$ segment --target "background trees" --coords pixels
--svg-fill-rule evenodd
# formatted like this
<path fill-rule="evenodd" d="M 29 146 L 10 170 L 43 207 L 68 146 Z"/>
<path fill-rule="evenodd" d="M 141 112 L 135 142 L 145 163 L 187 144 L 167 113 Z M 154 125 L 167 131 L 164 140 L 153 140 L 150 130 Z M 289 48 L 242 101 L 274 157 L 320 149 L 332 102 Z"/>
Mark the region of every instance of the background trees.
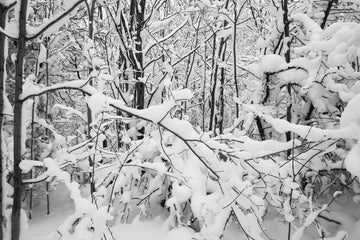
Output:
<path fill-rule="evenodd" d="M 3 57 L 0 61 L 3 92 L 1 110 L 2 169 L 11 164 L 10 174 L 5 174 L 3 184 L 11 183 L 14 193 L 3 191 L 3 202 L 10 196 L 14 199 L 11 206 L 4 203 L 5 209 L 11 209 L 12 239 L 19 239 L 21 206 L 31 214 L 34 188 L 46 180 L 46 192 L 54 181 L 63 181 L 70 190 L 77 210 L 58 231 L 60 239 L 96 238 L 117 239 L 113 229 L 116 223 L 133 220 L 135 215 L 143 219 L 151 218 L 159 208 L 166 218 L 165 226 L 170 229 L 185 225 L 197 239 L 222 238 L 227 226 L 237 226 L 250 239 L 267 239 L 273 237 L 264 227 L 268 219 L 286 221 L 287 239 L 300 239 L 304 231 L 314 222 L 321 239 L 334 233 L 327 230 L 329 219 L 326 215 L 338 195 L 332 193 L 348 191 L 351 196 L 356 196 L 357 186 L 358 117 L 356 113 L 359 67 L 358 4 L 354 1 L 166 1 L 159 0 L 102 1 L 21 1 L 2 1 L 0 11 L 9 10 L 8 18 L 2 13 L 0 45 Z M 12 120 L 4 121 L 5 110 L 8 96 L 14 109 Z M 89 200 L 79 192 L 79 183 L 90 186 Z M 7 210 L 0 215 L 10 222 Z M 3 224 L 8 234 L 11 226 Z"/>

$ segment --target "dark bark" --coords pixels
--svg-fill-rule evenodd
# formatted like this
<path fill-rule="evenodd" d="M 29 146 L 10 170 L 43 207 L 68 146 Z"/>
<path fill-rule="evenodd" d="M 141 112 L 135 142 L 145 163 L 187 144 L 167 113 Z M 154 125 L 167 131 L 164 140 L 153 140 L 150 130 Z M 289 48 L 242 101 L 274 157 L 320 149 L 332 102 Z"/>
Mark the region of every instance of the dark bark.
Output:
<path fill-rule="evenodd" d="M 325 25 L 330 14 L 331 9 L 333 5 L 336 1 L 334 0 L 329 0 L 329 2 L 325 11 L 324 17 L 322 22 L 320 26 L 323 30 L 324 29 Z"/>
<path fill-rule="evenodd" d="M 235 87 L 236 96 L 238 99 L 239 95 L 239 90 L 237 78 L 237 67 L 236 48 L 236 40 L 237 28 L 236 26 L 238 21 L 238 17 L 236 9 L 236 3 L 234 6 L 234 18 L 233 41 L 232 49 L 233 59 L 233 75 Z M 239 118 L 239 105 L 240 104 L 236 103 L 236 118 Z M 255 21 L 255 26 L 256 24 L 256 19 Z"/>
<path fill-rule="evenodd" d="M 288 64 L 290 61 L 290 38 L 289 40 L 290 34 L 289 25 L 290 23 L 288 17 L 288 2 L 287 0 L 283 0 L 282 2 L 283 12 L 284 34 L 284 41 L 286 41 L 286 46 L 287 48 L 285 54 L 285 59 Z M 292 105 L 291 101 L 288 105 L 286 112 L 286 118 L 288 122 L 291 122 L 292 118 Z M 287 90 L 291 100 L 291 84 L 290 82 L 287 86 Z M 291 132 L 286 132 L 286 141 L 290 141 L 291 139 Z M 292 150 L 288 150 L 287 153 L 290 157 L 291 151 Z"/>
<path fill-rule="evenodd" d="M 89 17 L 89 25 L 88 29 L 89 33 L 89 38 L 92 39 L 93 39 L 94 31 L 94 26 L 93 28 L 94 22 L 94 15 L 96 0 L 92 0 L 88 10 L 89 12 L 88 11 Z"/>
<path fill-rule="evenodd" d="M 215 114 L 216 104 L 216 99 L 217 77 L 219 66 L 214 60 L 215 56 L 216 46 L 216 34 L 214 34 L 213 48 L 213 53 L 212 58 L 213 56 L 212 69 L 213 67 L 212 81 L 213 85 L 211 91 L 211 102 L 210 118 L 209 131 L 215 130 L 217 125 L 219 128 L 221 134 L 223 130 L 223 122 L 222 122 L 224 110 L 222 109 L 224 106 L 224 98 L 223 93 L 225 81 L 225 69 L 221 68 L 220 83 L 221 85 L 219 99 L 219 111 L 220 117 L 216 118 Z M 217 58 L 223 61 L 225 60 L 225 55 L 226 43 L 228 38 L 221 38 L 218 50 L 218 54 Z M 229 0 L 226 0 L 224 8 L 227 9 L 229 4 Z M 222 27 L 226 27 L 229 23 L 225 20 Z"/>
<path fill-rule="evenodd" d="M 14 111 L 14 132 L 13 155 L 14 168 L 13 166 L 14 178 L 13 176 L 14 186 L 13 203 L 12 216 L 11 223 L 12 221 L 11 238 L 13 240 L 19 240 L 20 236 L 20 216 L 21 206 L 22 184 L 22 173 L 19 165 L 21 161 L 22 156 L 21 149 L 22 148 L 21 141 L 21 136 L 22 102 L 20 99 L 20 95 L 22 92 L 23 70 L 23 61 L 25 53 L 26 41 L 26 24 L 27 6 L 28 0 L 23 0 L 17 4 L 20 4 L 19 25 L 19 35 L 17 47 L 17 57 L 15 63 L 15 88 Z"/>
<path fill-rule="evenodd" d="M 141 32 L 144 26 L 144 20 L 146 0 L 132 0 L 130 8 L 131 20 L 131 25 L 136 32 L 135 39 L 135 61 L 133 64 L 134 76 L 137 81 L 135 85 L 135 99 L 134 97 L 135 102 L 134 107 L 138 109 L 144 109 L 145 85 L 140 79 L 144 77 L 143 66 L 143 50 Z"/>
<path fill-rule="evenodd" d="M 88 9 L 89 24 L 88 29 L 88 37 L 91 39 L 93 39 L 94 35 L 93 31 L 94 31 L 93 23 L 94 21 L 94 17 L 95 5 L 96 1 L 94 0 L 92 0 L 91 5 L 87 5 Z M 90 132 L 91 134 L 91 129 L 92 115 L 91 111 L 89 107 L 87 107 L 87 116 L 88 132 L 88 136 L 89 140 L 91 137 Z M 93 71 L 92 66 L 90 66 L 89 70 L 89 74 Z M 92 85 L 92 80 L 90 80 L 89 84 Z"/>
<path fill-rule="evenodd" d="M 145 83 L 141 80 L 144 76 L 143 57 L 143 41 L 141 36 L 141 32 L 144 26 L 144 21 L 146 0 L 132 0 L 130 7 L 130 24 L 132 29 L 135 34 L 134 38 L 135 44 L 135 55 L 132 49 L 130 51 L 130 55 L 135 57 L 132 62 L 132 68 L 134 71 L 134 77 L 136 81 L 134 88 L 134 107 L 138 109 L 144 109 L 145 103 Z M 144 128 L 139 129 L 139 134 L 138 139 L 142 139 L 144 132 Z"/>
<path fill-rule="evenodd" d="M 207 48 L 205 44 L 204 55 L 204 64 L 203 87 L 202 102 L 203 100 L 202 109 L 202 128 L 204 132 L 205 130 L 205 121 L 206 111 L 205 113 L 206 105 L 206 84 L 207 66 L 206 62 L 207 56 Z"/>
<path fill-rule="evenodd" d="M 89 24 L 88 29 L 88 35 L 89 39 L 93 40 L 94 38 L 94 16 L 96 0 L 92 0 L 89 6 L 87 3 L 88 11 Z M 90 183 L 90 190 L 92 198 L 92 203 L 94 200 L 94 195 L 93 195 L 96 190 L 95 188 L 94 175 L 95 164 L 94 159 L 93 161 L 89 155 L 89 163 L 92 168 L 91 176 L 92 181 Z M 91 134 L 92 126 L 91 128 L 92 118 L 92 114 L 91 110 L 88 105 L 87 108 L 87 115 L 88 139 L 91 139 Z M 89 76 L 93 70 L 92 65 L 91 65 L 89 69 Z M 90 80 L 88 84 L 92 85 L 92 80 Z"/>
<path fill-rule="evenodd" d="M 136 82 L 133 88 L 134 96 L 132 103 L 134 108 L 143 109 L 145 105 L 145 84 L 140 80 L 144 77 L 143 52 L 143 41 L 141 36 L 141 32 L 144 27 L 145 21 L 144 22 L 146 0 L 131 0 L 129 12 L 129 21 L 126 21 L 126 13 L 122 10 L 116 14 L 120 16 L 120 23 L 116 23 L 114 16 L 111 15 L 112 20 L 116 25 L 116 30 L 119 36 L 121 45 L 119 52 L 119 67 L 123 72 L 120 77 L 124 80 L 128 80 L 130 77 L 128 76 L 129 68 L 133 71 L 133 77 Z M 121 90 L 128 91 L 129 87 L 129 83 L 121 84 L 123 87 L 114 86 L 118 91 L 120 96 L 122 96 Z M 129 46 L 128 42 L 134 42 L 135 48 L 129 47 Z M 144 132 L 144 129 L 139 129 L 141 134 Z M 119 138 L 119 146 L 122 144 Z M 139 139 L 143 138 L 139 135 Z M 117 4 L 119 4 L 118 0 Z"/>
<path fill-rule="evenodd" d="M 263 125 L 259 116 L 255 117 L 255 119 L 258 129 L 261 140 L 265 140 L 266 139 L 265 135 L 265 131 L 264 130 Z"/>
<path fill-rule="evenodd" d="M 195 61 L 195 59 L 196 51 L 194 51 L 191 56 L 190 54 L 188 58 L 187 67 L 185 73 L 186 73 L 185 88 L 188 88 L 190 78 L 193 68 Z M 200 17 L 199 15 L 197 22 L 198 22 L 195 34 L 195 38 L 194 47 L 195 49 L 198 44 L 199 38 L 199 32 L 201 21 Z M 185 102 L 184 105 L 184 114 L 188 113 L 187 112 L 187 102 Z"/>
<path fill-rule="evenodd" d="M 211 131 L 213 130 L 213 126 L 215 110 L 215 101 L 217 82 L 217 69 L 215 61 L 216 55 L 215 57 L 216 47 L 216 34 L 214 34 L 213 41 L 212 61 L 212 72 L 211 76 L 212 88 L 210 91 L 211 91 L 210 112 L 210 118 L 209 127 L 209 131 Z"/>
<path fill-rule="evenodd" d="M 225 84 L 226 72 L 225 68 L 221 67 L 220 74 L 220 82 L 219 101 L 219 115 L 216 119 L 216 125 L 217 125 L 219 129 L 219 133 L 222 134 L 223 132 L 224 127 L 224 123 L 225 103 L 225 95 L 224 97 Z M 227 45 L 226 43 L 227 39 L 224 39 L 223 50 L 222 56 L 221 59 L 223 62 L 225 59 L 225 53 Z"/>
<path fill-rule="evenodd" d="M 46 197 L 47 213 L 49 216 L 50 212 L 50 203 L 49 182 L 46 181 L 45 186 L 46 184 Z M 50 94 L 46 93 L 45 113 L 45 118 L 47 122 L 49 119 L 49 95 Z M 46 78 L 45 83 L 48 88 L 49 85 L 49 64 L 47 60 L 46 63 Z M 48 61 L 49 55 L 49 46 L 48 41 L 45 42 L 46 50 L 46 58 Z M 46 128 L 46 134 L 47 136 L 50 135 L 50 131 Z"/>

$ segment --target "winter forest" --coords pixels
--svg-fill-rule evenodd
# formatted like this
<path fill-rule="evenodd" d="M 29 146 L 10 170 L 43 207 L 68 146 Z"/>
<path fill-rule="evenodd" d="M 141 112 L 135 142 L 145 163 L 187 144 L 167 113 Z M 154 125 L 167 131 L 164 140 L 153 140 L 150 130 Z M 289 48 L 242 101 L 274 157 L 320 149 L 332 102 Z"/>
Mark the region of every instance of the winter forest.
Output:
<path fill-rule="evenodd" d="M 356 240 L 360 234 L 360 92 L 360 0 L 0 0 L 0 167 L 1 219 L 0 240 L 293 240 Z"/>

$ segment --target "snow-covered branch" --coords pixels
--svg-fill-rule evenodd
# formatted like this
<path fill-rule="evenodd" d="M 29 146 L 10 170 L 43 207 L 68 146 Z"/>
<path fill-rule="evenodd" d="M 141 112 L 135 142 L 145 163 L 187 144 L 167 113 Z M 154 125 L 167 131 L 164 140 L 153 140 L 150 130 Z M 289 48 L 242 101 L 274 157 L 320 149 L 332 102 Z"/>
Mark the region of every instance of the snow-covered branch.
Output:
<path fill-rule="evenodd" d="M 31 40 L 37 37 L 52 27 L 56 24 L 60 24 L 62 25 L 66 22 L 62 23 L 61 21 L 65 19 L 77 6 L 81 4 L 84 0 L 77 0 L 64 11 L 61 13 L 56 15 L 49 19 L 44 23 L 40 26 L 33 30 L 32 30 L 30 34 L 28 29 L 27 34 L 27 40 Z"/>
<path fill-rule="evenodd" d="M 24 86 L 24 90 L 20 97 L 21 101 L 25 101 L 28 99 L 33 97 L 42 95 L 46 93 L 59 90 L 66 89 L 78 90 L 83 92 L 88 95 L 96 94 L 97 90 L 88 84 L 90 79 L 94 77 L 94 75 L 90 75 L 88 79 L 82 80 L 76 80 L 68 82 L 60 83 L 47 87 L 42 87 L 42 88 L 32 83 L 25 83 Z"/>
<path fill-rule="evenodd" d="M 170 38 L 174 35 L 188 23 L 188 20 L 186 20 L 176 28 L 170 33 L 166 36 L 158 40 L 155 40 L 157 41 L 144 49 L 144 53 L 147 54 L 150 49 L 159 44 L 165 41 Z"/>
<path fill-rule="evenodd" d="M 10 8 L 16 4 L 16 0 L 0 0 L 0 4 L 4 6 L 5 7 Z"/>

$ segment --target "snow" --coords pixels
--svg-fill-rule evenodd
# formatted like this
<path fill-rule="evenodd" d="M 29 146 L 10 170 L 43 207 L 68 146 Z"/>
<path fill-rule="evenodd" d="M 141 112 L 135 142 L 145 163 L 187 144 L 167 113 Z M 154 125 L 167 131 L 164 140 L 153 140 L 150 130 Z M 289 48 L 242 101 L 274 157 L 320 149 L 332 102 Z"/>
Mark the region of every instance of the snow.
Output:
<path fill-rule="evenodd" d="M 6 115 L 12 115 L 13 113 L 13 108 L 9 101 L 9 100 L 6 94 L 3 94 L 3 114 Z"/>
<path fill-rule="evenodd" d="M 85 121 L 86 121 L 86 119 L 83 113 L 80 111 L 70 107 L 59 104 L 54 104 L 53 109 L 60 108 L 58 109 L 65 110 L 66 112 L 66 116 L 76 115 L 78 116 Z"/>
<path fill-rule="evenodd" d="M 0 0 L 0 4 L 4 6 L 8 6 L 15 2 L 17 0 Z"/>
<path fill-rule="evenodd" d="M 10 22 L 5 26 L 5 29 L 1 28 L 0 27 L 0 32 L 5 34 L 7 36 L 14 39 L 18 38 L 19 32 L 19 26 L 17 21 L 14 20 Z"/>
<path fill-rule="evenodd" d="M 286 61 L 285 63 L 285 58 L 279 55 L 275 54 L 270 54 L 263 56 L 263 57 L 260 61 L 260 66 L 263 72 L 274 73 L 272 72 L 277 72 L 286 68 L 287 66 Z"/>
<path fill-rule="evenodd" d="M 262 230 L 260 226 L 259 225 L 258 219 L 252 214 L 244 214 L 240 208 L 234 207 L 233 210 L 239 222 L 242 224 L 241 227 L 246 233 L 249 236 L 254 239 L 261 240 L 267 239 L 262 236 Z"/>
<path fill-rule="evenodd" d="M 355 176 L 360 177 L 360 157 L 359 159 L 360 153 L 360 142 L 358 142 L 349 152 L 346 157 L 344 162 L 345 164 L 346 169 L 352 174 Z"/>
<path fill-rule="evenodd" d="M 311 159 L 315 148 L 298 154 L 299 163 L 287 160 L 283 152 L 294 147 L 299 149 L 306 139 L 310 141 L 325 141 L 316 147 L 325 153 L 339 150 L 328 143 L 328 139 L 350 139 L 345 147 L 353 147 L 346 156 L 344 148 L 341 157 L 345 157 L 345 166 L 354 176 L 360 176 L 359 158 L 360 150 L 360 135 L 359 116 L 357 106 L 360 100 L 357 83 L 350 91 L 347 84 L 339 83 L 336 77 L 340 76 L 338 68 L 349 63 L 349 56 L 355 59 L 355 50 L 359 51 L 358 23 L 343 23 L 333 24 L 324 30 L 306 14 L 294 14 L 292 20 L 303 23 L 311 42 L 295 50 L 300 55 L 287 64 L 284 57 L 276 54 L 270 54 L 260 57 L 258 64 L 248 65 L 247 69 L 260 78 L 265 73 L 276 73 L 282 84 L 290 82 L 300 84 L 300 92 L 311 99 L 317 112 L 326 112 L 332 107 L 323 98 L 323 93 L 334 92 L 344 102 L 349 102 L 341 116 L 339 128 L 335 125 L 325 129 L 288 122 L 278 118 L 281 111 L 273 107 L 246 104 L 235 98 L 244 113 L 245 130 L 235 136 L 228 130 L 229 139 L 222 139 L 225 135 L 211 138 L 209 133 L 202 133 L 200 128 L 195 128 L 186 114 L 181 120 L 176 116 L 178 110 L 182 110 L 182 103 L 193 98 L 193 93 L 188 89 L 171 90 L 174 84 L 169 76 L 163 83 L 169 96 L 163 103 L 142 110 L 129 107 L 122 101 L 110 98 L 103 93 L 107 90 L 105 82 L 115 81 L 117 77 L 95 70 L 105 63 L 97 54 L 97 45 L 90 39 L 86 39 L 82 47 L 84 58 L 96 69 L 85 79 L 60 83 L 47 87 L 36 84 L 34 75 L 25 80 L 22 100 L 56 89 L 79 89 L 88 95 L 86 102 L 93 114 L 93 126 L 116 109 L 141 120 L 131 120 L 129 129 L 120 129 L 124 132 L 122 141 L 130 148 L 127 156 L 122 152 L 101 152 L 96 147 L 70 154 L 64 149 L 56 149 L 56 154 L 41 161 L 24 160 L 21 164 L 22 171 L 28 172 L 35 166 L 45 166 L 45 172 L 35 179 L 60 180 L 64 189 L 60 189 L 52 203 L 53 207 L 51 216 L 34 216 L 25 239 L 57 239 L 78 240 L 99 239 L 112 233 L 115 239 L 133 240 L 140 239 L 174 240 L 179 239 L 222 239 L 226 240 L 243 238 L 268 239 L 262 227 L 269 223 L 269 218 L 274 217 L 266 211 L 278 207 L 275 219 L 292 225 L 293 240 L 310 239 L 307 231 L 320 213 L 327 212 L 327 206 L 312 206 L 311 198 L 302 193 L 298 179 L 294 175 L 294 171 L 301 170 L 303 160 Z M 61 169 L 64 159 L 73 161 L 91 156 L 97 165 L 106 153 L 118 161 L 98 167 L 95 177 L 102 180 L 102 186 L 96 186 L 95 200 L 82 192 L 78 183 L 71 180 L 70 174 Z M 258 141 L 244 135 L 251 131 L 255 114 L 261 117 L 279 133 L 292 132 L 303 138 L 281 143 L 274 132 L 274 139 Z M 350 233 L 350 240 L 358 233 L 359 217 L 335 214 L 341 225 L 339 239 L 343 234 L 343 229 Z M 67 139 L 55 132 L 55 128 L 34 115 L 36 123 L 51 130 L 56 147 L 65 147 L 73 136 Z M 114 198 L 117 205 L 125 205 L 123 212 L 107 204 L 109 194 L 104 182 L 115 189 Z M 24 103 L 23 133 L 25 137 L 33 101 L 29 100 Z M 163 196 L 166 207 L 160 212 L 148 213 L 150 207 L 157 206 L 152 200 Z M 309 164 L 314 171 L 324 168 L 328 161 L 319 156 Z M 67 117 L 74 114 L 86 119 L 81 111 L 57 104 L 55 107 L 66 111 Z M 141 127 L 146 127 L 146 132 L 156 129 L 142 140 L 131 141 Z M 29 29 L 30 36 L 44 29 L 55 16 L 37 29 Z M 159 41 L 164 41 L 185 25 L 186 21 Z M 174 69 L 168 61 L 161 68 L 171 74 Z M 65 22 L 59 21 L 57 26 L 52 26 L 46 34 L 56 31 Z M 168 20 L 163 20 L 150 27 L 154 31 Z M 39 60 L 44 61 L 44 46 L 41 44 Z M 330 74 L 321 80 L 323 85 L 317 84 L 319 74 Z M 345 68 L 342 73 L 357 79 L 349 69 Z M 329 163 L 329 168 L 333 166 L 343 167 L 341 161 Z M 88 84 L 91 79 L 99 81 L 95 88 Z M 149 41 L 145 51 L 159 43 Z M 65 6 L 70 7 L 80 1 L 67 1 Z M 97 140 L 102 141 L 108 137 L 104 131 Z M 225 227 L 229 227 L 236 237 L 230 237 Z M 262 39 L 257 45 L 265 47 L 268 42 Z M 276 229 L 268 228 L 269 235 L 277 234 Z M 218 62 L 219 67 L 229 68 L 229 64 Z M 196 226 L 192 225 L 189 215 L 196 218 Z M 124 215 L 126 224 L 121 221 L 117 214 Z M 287 239 L 284 233 L 275 239 Z M 88 172 L 89 165 L 85 163 L 84 172 Z M 259 83 L 251 85 L 257 88 L 263 87 Z M 135 206 L 133 199 L 142 200 Z M 131 211 L 131 217 L 126 216 L 126 211 Z M 298 202 L 298 212 L 293 210 Z M 222 34 L 228 34 L 230 30 L 224 30 Z M 260 102 L 260 97 L 256 96 L 256 103 Z M 339 199 L 341 194 L 332 194 Z M 282 17 L 279 10 L 276 17 Z M 323 64 L 330 68 L 323 70 Z M 279 22 L 280 30 L 284 26 Z M 230 218 L 232 212 L 236 215 Z M 90 142 L 84 141 L 85 146 Z"/>
<path fill-rule="evenodd" d="M 192 191 L 188 186 L 184 185 L 178 185 L 180 184 L 175 182 L 172 184 L 172 188 L 173 186 L 172 194 L 178 203 L 183 203 L 187 201 L 191 197 Z"/>
<path fill-rule="evenodd" d="M 38 60 L 39 64 L 42 63 L 46 62 L 47 60 L 47 50 L 44 44 L 41 43 L 40 46 L 40 51 L 38 56 Z"/>
<path fill-rule="evenodd" d="M 76 80 L 62 83 L 58 83 L 53 85 L 49 87 L 40 87 L 28 81 L 27 85 L 25 86 L 24 86 L 22 94 L 21 94 L 19 98 L 23 100 L 35 95 L 40 95 L 47 92 L 58 89 L 77 89 L 82 90 L 91 94 L 98 94 L 97 90 L 94 88 L 88 85 L 89 80 L 97 75 L 97 71 L 93 71 L 92 75 L 90 75 L 87 79 L 83 80 Z"/>
<path fill-rule="evenodd" d="M 34 100 L 31 99 L 26 101 L 22 104 L 21 129 L 21 142 L 22 152 L 26 152 L 26 143 L 25 145 L 27 128 L 31 123 L 32 117 L 33 113 L 32 115 L 33 104 Z"/>
<path fill-rule="evenodd" d="M 292 19 L 295 21 L 301 22 L 312 38 L 315 39 L 319 37 L 323 31 L 317 23 L 307 15 L 302 13 L 299 13 L 292 15 Z"/>
<path fill-rule="evenodd" d="M 179 26 L 172 30 L 168 35 L 163 37 L 163 38 L 156 40 L 156 42 L 150 41 L 151 42 L 147 45 L 149 46 L 144 47 L 144 53 L 147 54 L 150 49 L 155 46 L 165 41 L 171 37 L 175 34 L 188 23 L 188 20 L 185 20 L 184 22 L 179 25 Z M 168 18 L 168 20 L 166 21 L 168 21 L 172 18 Z M 162 25 L 163 23 L 164 22 L 159 23 Z M 153 25 L 150 27 L 154 27 L 154 23 Z M 169 67 L 171 68 L 170 64 Z M 171 72 L 173 71 L 168 71 Z"/>
<path fill-rule="evenodd" d="M 328 59 L 328 63 L 330 67 L 336 67 L 341 66 L 345 64 L 347 60 L 347 54 L 348 44 L 344 42 L 342 42 L 338 45 L 337 45 L 335 49 L 329 54 Z"/>
<path fill-rule="evenodd" d="M 87 99 L 87 103 L 92 112 L 93 116 L 93 120 L 97 114 L 102 112 L 106 110 L 108 107 L 108 97 L 104 96 L 106 95 L 98 94 L 94 94 Z"/>
<path fill-rule="evenodd" d="M 74 205 L 69 197 L 69 193 L 64 184 L 59 184 L 56 191 L 50 193 L 50 207 L 51 211 L 50 215 L 46 215 L 46 203 L 45 198 L 34 210 L 33 219 L 29 221 L 29 227 L 26 232 L 22 237 L 22 240 L 45 240 L 58 239 L 60 234 L 56 231 L 58 228 L 60 233 L 64 233 L 59 226 L 67 219 L 70 224 L 74 218 L 68 218 L 74 208 Z M 118 223 L 111 228 L 113 234 L 115 239 L 130 240 L 141 240 L 145 239 L 154 240 L 174 240 L 178 239 L 185 240 L 192 240 L 195 232 L 190 228 L 184 226 L 171 229 L 167 228 L 166 222 L 163 218 L 159 216 L 150 221 L 145 222 L 139 221 L 135 221 L 131 224 Z M 98 216 L 96 218 L 95 225 L 104 227 L 103 222 L 107 219 L 106 209 L 102 208 L 97 212 Z M 77 238 L 72 237 L 71 239 L 82 239 L 87 235 L 78 235 Z M 230 238 L 232 237 L 227 238 L 226 235 L 231 235 L 226 233 L 224 240 L 233 240 L 237 238 Z M 101 239 L 95 237 L 86 239 Z"/>
<path fill-rule="evenodd" d="M 296 230 L 294 234 L 292 235 L 291 239 L 294 240 L 300 240 L 304 233 L 304 230 L 312 224 L 321 212 L 323 212 L 327 207 L 325 204 L 322 208 L 316 211 L 311 212 L 306 218 L 302 226 L 297 229 Z"/>
<path fill-rule="evenodd" d="M 360 124 L 359 119 L 360 121 L 360 113 L 358 110 L 360 103 L 360 94 L 358 94 L 350 100 L 344 110 L 341 115 L 340 122 L 340 127 L 344 128 L 345 127 L 349 126 L 351 124 Z"/>
<path fill-rule="evenodd" d="M 264 152 L 273 153 L 287 150 L 288 149 L 301 144 L 301 142 L 300 141 L 295 139 L 294 141 L 286 142 L 281 142 L 274 140 L 268 140 L 260 141 L 252 140 L 246 137 L 239 138 L 239 140 L 244 140 L 243 148 L 239 148 L 247 152 L 256 154 L 257 153 L 264 151 Z"/>
<path fill-rule="evenodd" d="M 22 170 L 23 173 L 27 173 L 28 172 L 35 166 L 43 166 L 43 163 L 41 161 L 27 160 L 22 160 L 19 165 Z"/>
<path fill-rule="evenodd" d="M 177 90 L 173 90 L 171 93 L 174 98 L 174 101 L 185 100 L 190 100 L 193 96 L 193 94 L 191 90 L 189 89 L 179 89 Z"/>
<path fill-rule="evenodd" d="M 354 123 L 351 124 L 343 128 L 337 129 L 322 129 L 303 125 L 299 125 L 287 122 L 286 120 L 280 119 L 275 119 L 269 116 L 263 115 L 263 118 L 268 122 L 275 128 L 277 132 L 282 133 L 289 131 L 293 132 L 297 134 L 303 138 L 312 141 L 318 141 L 330 139 L 338 139 L 342 138 L 349 139 L 360 139 L 360 126 Z"/>
<path fill-rule="evenodd" d="M 57 32 L 64 25 L 69 21 L 71 14 L 67 14 L 63 17 L 63 13 L 63 12 L 50 17 L 49 19 L 45 19 L 41 25 L 39 27 L 33 28 L 29 26 L 27 28 L 27 37 L 31 38 L 32 37 L 37 35 L 38 33 L 42 32 L 44 37 L 50 36 L 52 34 Z M 66 12 L 83 1 L 81 0 L 78 0 L 74 1 L 64 1 L 66 2 L 65 6 L 67 7 L 67 9 L 63 11 Z"/>

